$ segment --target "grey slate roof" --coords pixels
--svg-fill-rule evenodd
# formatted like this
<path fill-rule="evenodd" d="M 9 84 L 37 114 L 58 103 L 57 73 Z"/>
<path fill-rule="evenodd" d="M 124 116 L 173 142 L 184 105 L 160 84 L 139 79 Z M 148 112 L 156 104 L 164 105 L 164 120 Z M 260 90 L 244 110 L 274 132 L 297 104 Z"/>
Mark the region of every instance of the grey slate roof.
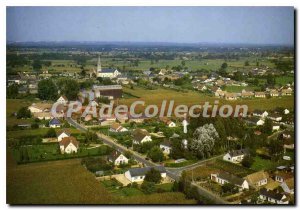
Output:
<path fill-rule="evenodd" d="M 166 169 L 162 166 L 154 166 L 156 167 L 151 167 L 137 168 L 133 168 L 129 169 L 129 171 L 132 177 L 137 176 L 142 176 L 144 175 L 153 168 L 161 173 L 166 173 Z"/>
<path fill-rule="evenodd" d="M 218 177 L 224 180 L 226 180 L 231 183 L 236 185 L 241 186 L 245 180 L 241 178 L 231 174 L 227 173 L 223 172 L 225 173 L 219 173 Z"/>

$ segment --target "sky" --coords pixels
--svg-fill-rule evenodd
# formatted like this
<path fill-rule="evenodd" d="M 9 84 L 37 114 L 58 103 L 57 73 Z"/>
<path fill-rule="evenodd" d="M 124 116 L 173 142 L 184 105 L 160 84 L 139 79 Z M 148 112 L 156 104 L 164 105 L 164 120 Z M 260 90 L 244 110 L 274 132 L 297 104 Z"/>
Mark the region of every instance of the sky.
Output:
<path fill-rule="evenodd" d="M 115 41 L 128 42 L 161 42 L 194 43 L 259 44 L 269 44 L 290 45 L 294 44 L 294 7 L 7 7 L 7 41 L 22 42 L 37 41 L 98 41 L 111 42 Z"/>

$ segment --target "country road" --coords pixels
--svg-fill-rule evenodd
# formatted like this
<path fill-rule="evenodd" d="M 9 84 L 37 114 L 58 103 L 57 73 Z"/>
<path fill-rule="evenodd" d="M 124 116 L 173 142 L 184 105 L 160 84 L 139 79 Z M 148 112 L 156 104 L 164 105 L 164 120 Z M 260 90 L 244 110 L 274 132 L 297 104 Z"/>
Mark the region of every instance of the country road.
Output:
<path fill-rule="evenodd" d="M 147 166 L 158 166 L 160 165 L 152 162 L 152 161 L 144 159 L 146 158 L 146 157 L 117 143 L 114 139 L 101 133 L 97 132 L 96 131 L 97 136 L 106 144 L 124 153 L 126 151 L 127 151 L 131 152 L 133 157 L 138 161 L 142 163 Z M 169 177 L 177 181 L 179 181 L 181 174 L 182 170 L 188 170 L 196 167 L 206 162 L 219 157 L 219 156 L 218 156 L 206 160 L 200 161 L 194 164 L 176 169 L 166 168 L 167 174 Z M 205 197 L 206 197 L 212 200 L 217 204 L 229 204 L 229 203 L 213 193 L 202 187 L 193 183 L 191 184 L 196 187 L 197 187 L 199 193 Z M 67 118 L 67 122 L 68 121 L 70 125 L 74 126 L 75 128 L 84 132 L 88 131 L 88 129 L 83 126 L 84 125 L 79 124 L 71 118 Z"/>

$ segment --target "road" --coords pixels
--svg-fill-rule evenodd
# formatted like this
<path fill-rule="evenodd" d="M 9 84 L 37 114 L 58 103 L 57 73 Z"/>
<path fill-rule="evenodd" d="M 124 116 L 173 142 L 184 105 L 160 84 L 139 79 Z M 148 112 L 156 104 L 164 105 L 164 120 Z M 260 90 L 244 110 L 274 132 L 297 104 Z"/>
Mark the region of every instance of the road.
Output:
<path fill-rule="evenodd" d="M 131 152 L 132 156 L 138 161 L 142 163 L 147 166 L 158 166 L 160 165 L 152 162 L 152 161 L 144 159 L 146 158 L 146 157 L 117 143 L 114 139 L 101 133 L 97 132 L 96 131 L 97 136 L 106 144 L 118 150 L 123 153 L 127 151 Z M 218 157 L 213 157 L 213 158 L 206 160 L 201 161 L 196 163 L 189 166 L 183 167 L 173 170 L 169 168 L 166 168 L 167 174 L 169 177 L 177 181 L 179 181 L 180 177 L 182 171 L 185 170 L 191 169 L 212 159 L 216 158 Z M 224 200 L 210 191 L 194 183 L 191 184 L 196 187 L 197 187 L 199 193 L 204 196 L 214 201 L 218 204 L 230 204 Z M 71 118 L 67 118 L 68 123 L 73 126 L 77 129 L 85 132 L 89 130 L 83 126 L 75 121 Z"/>

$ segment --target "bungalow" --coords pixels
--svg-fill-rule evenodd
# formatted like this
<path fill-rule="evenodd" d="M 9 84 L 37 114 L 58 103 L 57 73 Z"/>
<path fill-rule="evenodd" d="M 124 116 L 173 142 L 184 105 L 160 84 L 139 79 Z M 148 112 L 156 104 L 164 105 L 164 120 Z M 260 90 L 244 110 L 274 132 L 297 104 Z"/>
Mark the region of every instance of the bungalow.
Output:
<path fill-rule="evenodd" d="M 50 120 L 54 118 L 51 113 L 52 112 L 35 112 L 34 114 L 33 112 L 33 117 L 36 118 L 37 118 L 41 120 Z"/>
<path fill-rule="evenodd" d="M 248 91 L 250 92 L 243 90 L 242 89 L 241 96 L 243 98 L 250 98 L 254 96 L 254 92 Z"/>
<path fill-rule="evenodd" d="M 53 128 L 61 127 L 61 124 L 59 120 L 55 118 L 54 118 L 50 120 L 49 125 L 52 129 Z"/>
<path fill-rule="evenodd" d="M 66 96 L 62 95 L 62 97 L 61 95 L 57 101 L 59 103 L 66 105 L 68 102 L 68 100 Z"/>
<path fill-rule="evenodd" d="M 171 127 L 176 127 L 176 126 L 175 122 L 172 121 L 167 118 L 160 118 L 160 119 L 166 126 Z"/>
<path fill-rule="evenodd" d="M 288 96 L 292 95 L 293 90 L 290 88 L 286 88 L 288 89 L 282 89 L 281 92 L 281 96 Z"/>
<path fill-rule="evenodd" d="M 125 128 L 118 123 L 113 123 L 110 127 L 110 131 L 113 132 L 125 132 L 129 130 Z"/>
<path fill-rule="evenodd" d="M 268 116 L 268 112 L 267 111 L 255 110 L 253 112 L 253 116 L 260 117 L 264 118 Z"/>
<path fill-rule="evenodd" d="M 280 128 L 280 124 L 276 123 L 273 123 L 272 127 L 272 131 L 278 131 Z"/>
<path fill-rule="evenodd" d="M 265 92 L 255 92 L 254 95 L 255 98 L 265 98 L 266 96 Z"/>
<path fill-rule="evenodd" d="M 69 154 L 73 153 L 77 153 L 77 151 L 79 147 L 79 143 L 76 139 L 76 138 L 71 136 L 69 137 L 65 137 L 59 142 L 60 150 L 62 154 L 66 153 Z"/>
<path fill-rule="evenodd" d="M 115 123 L 116 119 L 117 118 L 113 115 L 109 116 L 103 116 L 99 118 L 99 121 L 101 125 L 110 125 L 114 123 Z"/>
<path fill-rule="evenodd" d="M 122 97 L 122 86 L 120 85 L 110 85 L 102 86 L 94 85 L 93 88 L 94 93 L 96 98 L 101 97 L 107 97 L 109 99 L 118 99 Z"/>
<path fill-rule="evenodd" d="M 133 133 L 133 143 L 136 144 L 141 144 L 143 143 L 152 141 L 151 135 L 144 129 L 136 129 Z"/>
<path fill-rule="evenodd" d="M 258 172 L 253 173 L 246 176 L 245 178 L 248 182 L 250 186 L 254 188 L 258 188 L 262 186 L 267 184 L 268 182 L 268 180 L 269 176 L 267 172 L 262 171 L 258 171 Z"/>
<path fill-rule="evenodd" d="M 211 180 L 220 184 L 223 185 L 227 183 L 230 183 L 238 187 L 240 191 L 247 189 L 249 189 L 249 185 L 247 181 L 247 180 L 241 178 L 231 174 L 223 172 L 215 174 L 211 174 Z"/>
<path fill-rule="evenodd" d="M 200 91 L 206 91 L 208 88 L 204 85 L 200 84 L 196 86 L 195 89 L 199 90 Z"/>
<path fill-rule="evenodd" d="M 237 100 L 237 94 L 235 93 L 225 93 L 224 98 L 227 100 Z"/>
<path fill-rule="evenodd" d="M 71 135 L 68 131 L 64 130 L 61 131 L 57 133 L 57 139 L 59 143 L 63 138 L 68 137 L 72 136 Z"/>
<path fill-rule="evenodd" d="M 280 185 L 284 192 L 290 194 L 294 194 L 294 178 L 290 178 L 285 181 L 280 184 L 282 185 Z"/>
<path fill-rule="evenodd" d="M 278 183 L 282 183 L 289 179 L 294 177 L 294 174 L 290 172 L 278 171 L 275 173 L 275 181 L 280 182 Z"/>
<path fill-rule="evenodd" d="M 117 151 L 113 151 L 108 157 L 108 161 L 112 162 L 115 165 L 128 164 L 129 159 L 121 153 Z"/>
<path fill-rule="evenodd" d="M 279 96 L 279 92 L 275 89 L 273 89 L 269 91 L 270 96 L 273 97 L 278 97 Z"/>
<path fill-rule="evenodd" d="M 162 166 L 156 166 L 154 167 L 135 168 L 132 168 L 125 172 L 125 177 L 131 182 L 139 182 L 143 181 L 147 172 L 151 170 L 151 168 L 153 168 L 158 171 L 160 172 L 161 176 L 163 179 L 166 178 L 166 169 Z"/>
<path fill-rule="evenodd" d="M 162 148 L 163 153 L 169 155 L 171 151 L 172 147 L 171 144 L 173 143 L 169 140 L 164 140 L 160 145 L 161 150 Z"/>
<path fill-rule="evenodd" d="M 264 188 L 260 190 L 260 192 L 259 199 L 263 201 L 268 202 L 275 204 L 288 204 L 289 202 L 287 197 L 286 196 L 286 195 L 280 193 L 273 190 L 268 190 Z"/>
<path fill-rule="evenodd" d="M 246 154 L 247 156 L 249 153 L 247 149 L 242 149 L 240 150 L 234 150 L 230 151 L 226 154 L 223 156 L 223 160 L 228 161 L 234 163 L 238 163 L 242 161 Z"/>
<path fill-rule="evenodd" d="M 33 103 L 32 105 L 27 108 L 29 109 L 31 113 L 49 112 L 50 112 L 51 108 L 52 108 L 52 104 L 46 103 Z"/>
<path fill-rule="evenodd" d="M 264 124 L 264 120 L 261 119 L 257 117 L 251 117 L 244 120 L 249 124 L 256 125 L 256 126 L 260 126 Z"/>
<path fill-rule="evenodd" d="M 282 116 L 279 114 L 275 113 L 271 113 L 272 114 L 268 115 L 268 118 L 274 121 L 278 122 L 282 120 Z"/>

